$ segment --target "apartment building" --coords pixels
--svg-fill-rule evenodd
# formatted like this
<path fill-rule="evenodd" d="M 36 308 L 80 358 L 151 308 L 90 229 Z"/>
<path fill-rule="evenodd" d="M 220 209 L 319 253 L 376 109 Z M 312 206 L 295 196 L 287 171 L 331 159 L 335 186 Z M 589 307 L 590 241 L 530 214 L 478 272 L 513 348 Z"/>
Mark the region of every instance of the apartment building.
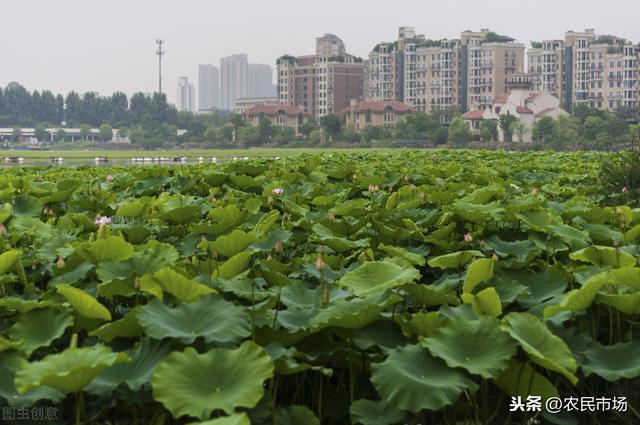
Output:
<path fill-rule="evenodd" d="M 551 40 L 533 44 L 533 48 L 528 53 L 528 70 L 534 81 L 534 90 L 550 93 L 561 98 L 565 106 L 570 110 L 574 104 L 583 104 L 594 108 L 610 110 L 626 106 L 640 106 L 639 86 L 640 48 L 619 37 L 608 35 L 597 35 L 593 29 L 588 29 L 582 32 L 567 31 L 563 40 Z"/>
<path fill-rule="evenodd" d="M 195 112 L 195 89 L 192 83 L 190 83 L 187 77 L 180 77 L 178 81 L 177 88 L 177 110 L 187 112 Z"/>
<path fill-rule="evenodd" d="M 508 75 L 524 72 L 524 45 L 515 43 L 511 37 L 502 36 L 485 29 L 478 32 L 464 31 L 458 40 L 429 40 L 423 35 L 417 35 L 413 27 L 400 27 L 397 42 L 381 42 L 370 52 L 368 61 L 366 97 L 370 101 L 395 101 L 404 102 L 424 112 L 431 112 L 438 109 L 460 108 L 464 110 L 474 107 L 490 106 L 493 98 L 505 90 L 505 80 Z"/>
<path fill-rule="evenodd" d="M 340 38 L 332 34 L 327 34 L 316 39 L 316 54 L 295 57 L 287 55 L 280 57 L 277 62 L 277 75 L 278 97 L 280 102 L 286 105 L 297 106 L 306 113 L 316 118 L 333 113 L 337 114 L 349 107 L 351 100 L 362 100 L 363 94 L 365 73 L 363 64 L 361 59 L 347 53 L 344 43 Z"/>
<path fill-rule="evenodd" d="M 215 108 L 220 108 L 220 81 L 219 68 L 209 64 L 200 64 L 198 70 L 198 111 L 211 111 Z"/>

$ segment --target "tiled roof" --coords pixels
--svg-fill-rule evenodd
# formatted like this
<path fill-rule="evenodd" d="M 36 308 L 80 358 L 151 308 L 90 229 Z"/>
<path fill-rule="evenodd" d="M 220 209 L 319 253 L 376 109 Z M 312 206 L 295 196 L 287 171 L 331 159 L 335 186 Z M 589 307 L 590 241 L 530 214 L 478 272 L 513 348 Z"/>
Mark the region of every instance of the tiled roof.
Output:
<path fill-rule="evenodd" d="M 481 110 L 470 110 L 463 114 L 462 117 L 463 119 L 472 120 L 478 120 L 483 118 L 483 111 Z"/>
<path fill-rule="evenodd" d="M 507 102 L 509 97 L 509 93 L 504 93 L 494 97 L 493 102 L 494 103 L 505 103 Z"/>
<path fill-rule="evenodd" d="M 533 114 L 533 111 L 525 107 L 517 106 L 517 107 L 516 111 L 521 114 Z"/>
<path fill-rule="evenodd" d="M 245 111 L 245 115 L 256 115 L 260 114 L 269 115 L 275 116 L 283 113 L 290 116 L 296 116 L 304 111 L 295 106 L 287 105 L 257 105 L 250 108 Z"/>
<path fill-rule="evenodd" d="M 388 102 L 361 102 L 355 106 L 355 111 L 359 112 L 363 112 L 369 110 L 375 112 L 384 112 L 386 108 L 390 107 L 395 113 L 402 112 L 408 112 L 414 110 L 411 106 L 401 102 L 393 101 Z"/>
<path fill-rule="evenodd" d="M 535 115 L 535 117 L 543 117 L 547 115 L 550 112 L 556 109 L 557 108 L 546 108 Z"/>
<path fill-rule="evenodd" d="M 527 102 L 532 101 L 542 94 L 543 93 L 537 92 L 533 92 L 527 97 L 525 101 Z"/>

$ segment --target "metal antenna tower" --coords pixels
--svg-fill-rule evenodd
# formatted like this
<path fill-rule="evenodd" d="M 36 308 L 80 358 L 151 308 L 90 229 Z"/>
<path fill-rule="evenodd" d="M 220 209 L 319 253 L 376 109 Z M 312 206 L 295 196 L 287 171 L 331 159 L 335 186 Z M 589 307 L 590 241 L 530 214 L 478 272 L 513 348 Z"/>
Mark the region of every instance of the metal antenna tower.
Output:
<path fill-rule="evenodd" d="M 158 57 L 159 63 L 159 93 L 162 94 L 162 56 L 164 56 L 165 52 L 166 51 L 162 48 L 165 43 L 166 42 L 162 39 L 156 39 L 157 48 L 156 53 Z"/>

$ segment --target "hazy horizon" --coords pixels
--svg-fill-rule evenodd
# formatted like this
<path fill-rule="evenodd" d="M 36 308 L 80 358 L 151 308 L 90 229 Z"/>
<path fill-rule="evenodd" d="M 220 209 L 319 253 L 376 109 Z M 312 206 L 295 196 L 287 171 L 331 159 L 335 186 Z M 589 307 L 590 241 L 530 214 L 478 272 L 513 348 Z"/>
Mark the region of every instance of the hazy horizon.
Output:
<path fill-rule="evenodd" d="M 640 41 L 640 33 L 633 21 L 640 13 L 640 3 L 632 0 L 607 1 L 605 14 L 601 1 L 590 0 L 561 2 L 546 0 L 533 2 L 499 0 L 483 5 L 467 0 L 455 0 L 444 3 L 428 1 L 406 0 L 401 5 L 375 0 L 325 1 L 273 0 L 266 2 L 254 0 L 220 1 L 207 0 L 163 1 L 138 0 L 132 3 L 119 0 L 101 3 L 73 0 L 46 1 L 42 0 L 9 0 L 3 2 L 4 19 L 0 31 L 3 60 L 0 66 L 0 88 L 15 80 L 30 90 L 50 90 L 57 93 L 96 91 L 105 96 L 120 90 L 130 95 L 135 92 L 152 92 L 157 90 L 157 63 L 155 39 L 159 37 L 166 40 L 166 55 L 163 61 L 163 89 L 171 102 L 175 102 L 177 79 L 184 75 L 197 86 L 197 69 L 199 64 L 219 65 L 219 58 L 245 52 L 251 63 L 275 64 L 276 58 L 284 54 L 300 55 L 314 53 L 315 37 L 331 32 L 343 39 L 349 53 L 366 58 L 368 53 L 378 42 L 396 40 L 398 26 L 414 26 L 418 33 L 430 38 L 457 38 L 462 30 L 486 28 L 513 37 L 528 47 L 531 40 L 562 39 L 566 30 L 580 31 L 593 27 L 598 34 L 618 35 L 636 43 Z"/>

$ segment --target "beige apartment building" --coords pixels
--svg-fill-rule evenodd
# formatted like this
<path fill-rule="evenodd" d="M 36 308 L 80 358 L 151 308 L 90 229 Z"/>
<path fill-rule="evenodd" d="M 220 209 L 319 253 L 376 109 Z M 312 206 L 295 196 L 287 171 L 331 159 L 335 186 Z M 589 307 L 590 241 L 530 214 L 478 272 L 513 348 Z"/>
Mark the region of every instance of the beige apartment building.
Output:
<path fill-rule="evenodd" d="M 278 78 L 278 96 L 280 103 L 299 107 L 306 113 L 317 118 L 333 113 L 338 113 L 349 106 L 352 100 L 359 101 L 363 99 L 365 71 L 362 59 L 346 53 L 346 48 L 342 40 L 333 34 L 327 34 L 316 39 L 316 54 L 296 57 L 286 55 L 279 58 L 277 62 Z"/>
<path fill-rule="evenodd" d="M 416 35 L 414 27 L 400 27 L 398 41 L 379 43 L 369 55 L 366 99 L 370 101 L 397 101 L 404 102 L 424 112 L 430 112 L 455 108 L 466 109 L 473 107 L 489 106 L 493 97 L 505 91 L 505 78 L 514 73 L 524 72 L 524 46 L 515 42 L 512 38 L 496 34 L 485 29 L 478 32 L 464 31 L 458 40 L 429 40 L 423 35 Z"/>
<path fill-rule="evenodd" d="M 639 80 L 640 64 L 640 48 L 621 38 L 609 35 L 597 35 L 593 29 L 588 29 L 582 32 L 567 31 L 563 40 L 552 40 L 534 43 L 534 47 L 528 53 L 528 70 L 534 81 L 533 89 L 537 91 L 548 92 L 561 98 L 564 105 L 569 109 L 575 104 L 582 104 L 595 108 L 607 110 L 614 110 L 619 107 L 630 106 L 640 107 L 640 84 Z"/>

